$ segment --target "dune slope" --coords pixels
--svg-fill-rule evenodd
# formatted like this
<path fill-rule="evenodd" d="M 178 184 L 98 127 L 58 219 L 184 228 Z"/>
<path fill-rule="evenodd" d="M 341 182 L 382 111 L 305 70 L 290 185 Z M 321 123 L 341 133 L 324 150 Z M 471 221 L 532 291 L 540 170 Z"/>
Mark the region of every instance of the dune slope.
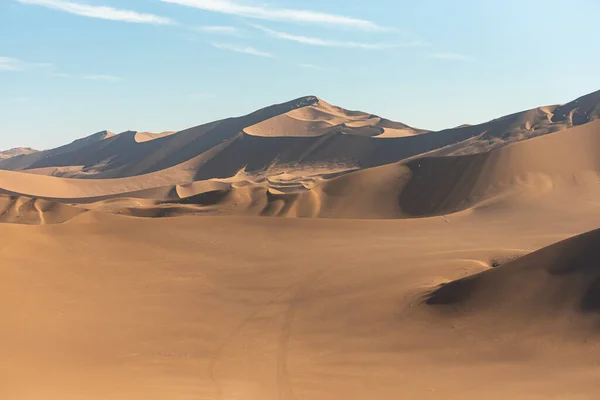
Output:
<path fill-rule="evenodd" d="M 21 196 L 14 196 L 0 195 L 0 222 L 5 223 L 14 223 L 31 225 L 50 224 L 63 223 L 85 212 L 85 210 L 55 202 Z"/>
<path fill-rule="evenodd" d="M 442 314 L 455 317 L 460 315 L 490 319 L 501 317 L 503 321 L 517 320 L 522 324 L 526 324 L 531 328 L 545 320 L 553 320 L 553 330 L 571 332 L 583 326 L 598 333 L 600 309 L 600 229 L 563 241 L 486 271 L 479 274 L 445 284 L 433 292 L 426 301 L 428 305 L 437 307 Z"/>
<path fill-rule="evenodd" d="M 394 163 L 337 175 L 327 175 L 327 168 L 322 172 L 296 170 L 296 174 L 260 174 L 236 173 L 232 178 L 220 180 L 198 180 L 198 170 L 215 160 L 201 157 L 171 168 L 144 175 L 115 179 L 69 179 L 12 171 L 0 171 L 0 190 L 8 194 L 45 198 L 54 201 L 91 204 L 102 201 L 101 209 L 108 212 L 131 213 L 132 202 L 104 200 L 122 198 L 154 200 L 139 202 L 140 216 L 175 215 L 181 212 L 293 217 L 358 218 L 410 218 L 444 215 L 481 206 L 490 207 L 524 201 L 534 201 L 545 196 L 600 199 L 597 182 L 600 169 L 600 120 L 507 146 L 488 152 L 471 155 L 415 158 L 407 162 Z M 186 207 L 173 210 L 173 203 L 185 203 Z M 170 211 L 160 212 L 160 207 L 169 207 Z"/>
<path fill-rule="evenodd" d="M 65 146 L 32 154 L 0 160 L 0 170 L 25 170 L 32 173 L 76 178 L 109 179 L 143 175 L 174 167 L 200 157 L 204 160 L 196 169 L 195 180 L 231 177 L 241 170 L 257 173 L 274 170 L 279 172 L 297 169 L 331 168 L 349 170 L 383 165 L 422 155 L 461 155 L 485 152 L 516 142 L 540 136 L 592 122 L 598 118 L 600 106 L 600 90 L 561 106 L 547 106 L 518 113 L 477 125 L 468 125 L 436 132 L 431 132 L 388 120 L 372 114 L 347 110 L 329 104 L 312 95 L 267 107 L 247 115 L 205 124 L 175 133 L 152 134 L 129 131 L 116 135 L 103 131 Z"/>
<path fill-rule="evenodd" d="M 15 148 L 3 151 L 0 151 L 0 160 L 3 160 L 11 158 L 29 154 L 35 153 L 37 150 L 27 147 L 18 147 L 20 148 Z"/>

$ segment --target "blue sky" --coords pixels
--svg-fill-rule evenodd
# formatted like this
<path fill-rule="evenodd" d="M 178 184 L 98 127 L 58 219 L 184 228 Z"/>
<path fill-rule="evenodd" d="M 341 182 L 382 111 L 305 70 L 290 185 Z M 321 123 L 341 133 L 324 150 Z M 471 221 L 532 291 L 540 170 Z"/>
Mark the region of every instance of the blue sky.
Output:
<path fill-rule="evenodd" d="M 0 0 L 0 149 L 26 145 L 41 148 L 56 146 L 104 129 L 118 132 L 130 129 L 154 131 L 179 130 L 216 119 L 244 114 L 268 105 L 311 94 L 342 107 L 370 112 L 422 128 L 437 129 L 481 121 L 540 105 L 567 102 L 579 96 L 600 89 L 599 0 L 370 0 L 90 0 Z"/>

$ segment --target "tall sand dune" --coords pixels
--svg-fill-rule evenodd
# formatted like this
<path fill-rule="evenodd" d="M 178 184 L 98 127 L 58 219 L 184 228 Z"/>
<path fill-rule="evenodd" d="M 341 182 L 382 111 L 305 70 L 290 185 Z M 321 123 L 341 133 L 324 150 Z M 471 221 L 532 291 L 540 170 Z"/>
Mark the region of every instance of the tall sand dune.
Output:
<path fill-rule="evenodd" d="M 141 202 L 155 211 L 145 210 L 141 215 L 163 215 L 155 208 L 172 207 L 173 201 L 190 205 L 195 204 L 197 209 L 186 207 L 185 212 L 207 212 L 223 214 L 295 217 L 356 218 L 415 218 L 449 214 L 483 205 L 489 208 L 494 202 L 518 201 L 525 196 L 532 201 L 543 196 L 561 196 L 576 195 L 600 200 L 597 184 L 600 169 L 600 121 L 594 121 L 587 124 L 529 140 L 512 144 L 492 151 L 472 155 L 416 158 L 409 161 L 380 166 L 332 176 L 321 173 L 309 178 L 309 171 L 295 175 L 239 175 L 223 180 L 196 180 L 199 171 L 215 159 L 197 158 L 166 170 L 127 178 L 90 180 L 53 177 L 14 171 L 0 171 L 0 189 L 6 193 L 41 198 L 68 203 L 91 203 L 117 197 L 151 199 L 153 203 Z M 103 206 L 104 211 L 122 212 L 123 202 L 110 202 L 111 207 Z"/>
<path fill-rule="evenodd" d="M 596 121 L 600 107 L 600 92 L 596 92 L 561 106 L 547 106 L 511 115 L 477 125 L 468 125 L 436 132 L 431 132 L 382 118 L 372 114 L 347 110 L 329 104 L 312 95 L 267 107 L 245 116 L 217 121 L 174 133 L 153 134 L 130 131 L 116 135 L 104 131 L 55 149 L 0 160 L 0 170 L 25 170 L 32 173 L 75 178 L 110 179 L 144 175 L 173 167 L 200 157 L 205 161 L 196 171 L 195 180 L 230 177 L 243 169 L 252 172 L 262 172 L 275 167 L 279 169 L 309 168 L 326 164 L 349 170 L 377 166 L 425 155 L 462 155 L 479 153 L 502 147 L 509 144 Z"/>

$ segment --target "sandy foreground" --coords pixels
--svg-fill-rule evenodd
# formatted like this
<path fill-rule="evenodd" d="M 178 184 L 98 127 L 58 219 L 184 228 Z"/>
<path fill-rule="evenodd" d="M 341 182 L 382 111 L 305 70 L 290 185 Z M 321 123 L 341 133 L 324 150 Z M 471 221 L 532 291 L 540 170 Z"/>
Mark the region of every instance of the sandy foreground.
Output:
<path fill-rule="evenodd" d="M 36 226 L 1 224 L 0 302 L 3 318 L 1 323 L 0 394 L 3 399 L 344 399 L 356 398 L 473 399 L 593 399 L 600 393 L 600 358 L 597 309 L 584 310 L 576 303 L 585 296 L 585 282 L 566 285 L 560 300 L 535 295 L 544 291 L 544 281 L 513 281 L 510 271 L 497 279 L 503 291 L 487 299 L 485 293 L 474 293 L 474 299 L 486 305 L 428 304 L 427 300 L 440 284 L 488 270 L 511 259 L 600 226 L 600 203 L 559 198 L 543 202 L 469 211 L 448 216 L 408 220 L 340 220 L 239 217 L 189 217 L 146 219 L 110 215 L 84 214 L 64 224 Z"/>

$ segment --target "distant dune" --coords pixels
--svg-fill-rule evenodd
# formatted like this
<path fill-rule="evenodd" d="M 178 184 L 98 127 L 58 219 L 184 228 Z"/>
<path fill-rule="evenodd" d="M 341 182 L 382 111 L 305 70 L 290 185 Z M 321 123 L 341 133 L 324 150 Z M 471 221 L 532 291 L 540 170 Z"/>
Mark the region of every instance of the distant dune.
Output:
<path fill-rule="evenodd" d="M 279 115 L 244 129 L 245 133 L 255 136 L 276 137 L 288 136 L 295 137 L 308 137 L 323 136 L 329 133 L 339 132 L 350 135 L 373 137 L 401 137 L 424 133 L 428 131 L 416 129 L 400 123 L 387 120 L 374 115 L 355 111 L 350 111 L 329 104 L 322 100 L 315 97 L 307 97 L 302 104 L 303 106 Z"/>
<path fill-rule="evenodd" d="M 600 164 L 600 121 L 593 121 L 587 124 L 503 147 L 487 152 L 469 155 L 438 157 L 429 156 L 372 168 L 334 173 L 331 168 L 316 169 L 298 168 L 292 173 L 277 169 L 260 173 L 239 172 L 228 179 L 195 180 L 198 166 L 206 165 L 205 160 L 197 158 L 167 169 L 142 175 L 111 179 L 83 179 L 63 178 L 12 171 L 0 171 L 0 190 L 8 194 L 42 198 L 69 204 L 91 204 L 98 201 L 104 202 L 100 209 L 109 212 L 151 216 L 196 213 L 298 217 L 357 218 L 415 218 L 449 214 L 482 205 L 489 207 L 496 202 L 504 202 L 508 195 L 515 201 L 524 196 L 560 196 L 571 191 L 585 192 L 596 198 Z M 138 213 L 131 211 L 132 205 L 121 200 L 106 204 L 105 200 L 119 198 L 153 200 L 140 202 L 138 207 L 146 209 Z M 187 205 L 174 207 L 175 203 Z"/>
<path fill-rule="evenodd" d="M 37 150 L 27 147 L 22 147 L 18 148 L 14 148 L 9 150 L 4 151 L 0 151 L 0 160 L 3 160 L 19 156 L 31 154 L 36 152 Z"/>
<path fill-rule="evenodd" d="M 515 142 L 559 131 L 596 120 L 599 114 L 600 92 L 596 92 L 562 106 L 549 106 L 515 114 L 482 124 L 455 128 L 437 132 L 429 132 L 366 113 L 345 110 L 311 96 L 268 107 L 243 117 L 231 118 L 202 125 L 175 133 L 152 134 L 129 131 L 117 135 L 104 131 L 55 149 L 0 161 L 0 169 L 28 171 L 32 173 L 77 178 L 98 179 L 121 178 L 147 174 L 186 163 L 196 164 L 194 180 L 232 177 L 241 170 L 252 173 L 276 170 L 313 169 L 325 166 L 339 171 L 373 167 L 425 155 L 463 155 L 484 152 Z"/>

